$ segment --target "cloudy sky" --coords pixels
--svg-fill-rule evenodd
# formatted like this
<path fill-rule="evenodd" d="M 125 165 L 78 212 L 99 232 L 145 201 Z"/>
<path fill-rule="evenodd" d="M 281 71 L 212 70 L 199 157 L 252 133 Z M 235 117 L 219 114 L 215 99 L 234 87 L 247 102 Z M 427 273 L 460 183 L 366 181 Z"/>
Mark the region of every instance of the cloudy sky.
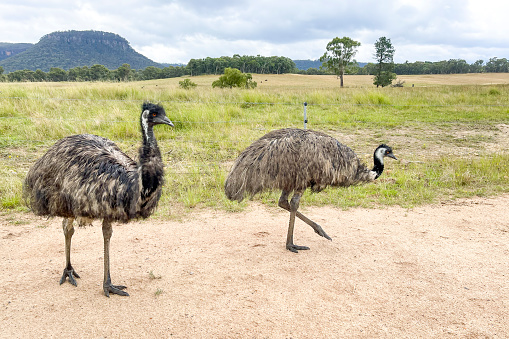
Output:
<path fill-rule="evenodd" d="M 283 56 L 293 59 L 317 59 L 324 53 L 326 44 L 335 37 L 349 37 L 362 43 L 355 58 L 361 62 L 373 62 L 374 43 L 380 36 L 390 38 L 396 50 L 394 57 L 396 62 L 435 61 L 454 59 L 464 59 L 471 63 L 479 59 L 486 61 L 492 57 L 509 58 L 509 36 L 507 29 L 509 2 L 504 0 L 361 0 L 352 1 L 328 0 L 137 0 L 110 1 L 100 0 L 71 1 L 67 0 L 3 0 L 0 4 L 0 42 L 23 42 L 36 43 L 44 35 L 55 31 L 78 30 L 99 30 L 118 34 L 128 40 L 134 49 L 156 62 L 175 63 L 186 63 L 193 58 L 229 56 L 236 54 L 244 55 Z"/>

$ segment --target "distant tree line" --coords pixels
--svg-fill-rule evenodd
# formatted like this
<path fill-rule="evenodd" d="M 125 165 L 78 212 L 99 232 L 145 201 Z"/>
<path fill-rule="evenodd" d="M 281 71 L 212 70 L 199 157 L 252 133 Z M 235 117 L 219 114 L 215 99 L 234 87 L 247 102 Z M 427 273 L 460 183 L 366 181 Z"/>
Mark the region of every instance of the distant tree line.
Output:
<path fill-rule="evenodd" d="M 202 59 L 191 59 L 186 67 L 190 75 L 217 74 L 223 74 L 226 68 L 234 68 L 239 70 L 243 73 L 268 74 L 276 74 L 291 73 L 296 71 L 296 66 L 292 59 L 285 57 L 280 57 L 276 56 L 266 57 L 258 55 L 256 56 L 241 56 L 236 54 L 231 57 L 224 56 L 219 58 L 213 58 L 209 57 Z"/>
<path fill-rule="evenodd" d="M 223 74 L 226 68 L 232 68 L 237 69 L 244 73 L 269 74 L 278 74 L 294 72 L 296 71 L 295 63 L 290 59 L 285 57 L 279 57 L 245 56 L 235 55 L 232 57 L 228 57 L 197 59 L 191 59 L 186 66 L 170 66 L 162 68 L 151 66 L 138 70 L 132 69 L 129 64 L 124 64 L 120 67 L 114 70 L 110 70 L 104 66 L 97 64 L 90 67 L 86 66 L 72 68 L 67 71 L 61 68 L 50 68 L 49 72 L 45 72 L 39 69 L 35 71 L 29 70 L 19 70 L 3 74 L 3 69 L 0 65 L 0 81 L 19 82 L 34 82 L 47 81 L 51 82 L 66 81 L 131 81 L 159 79 L 178 77 L 188 75 L 194 76 L 208 74 Z"/>
<path fill-rule="evenodd" d="M 125 64 L 114 70 L 110 70 L 104 66 L 96 64 L 90 67 L 86 66 L 72 68 L 67 71 L 61 68 L 50 68 L 49 72 L 44 72 L 39 69 L 35 71 L 27 70 L 19 70 L 3 74 L 3 69 L 0 65 L 0 81 L 19 82 L 39 82 L 46 81 L 50 82 L 71 81 L 129 81 L 146 80 L 179 77 L 188 74 L 185 66 L 170 66 L 162 68 L 151 66 L 141 70 L 131 69 L 130 64 Z"/>
<path fill-rule="evenodd" d="M 50 82 L 69 81 L 134 81 L 180 77 L 186 75 L 196 76 L 206 74 L 223 74 L 226 68 L 234 68 L 239 70 L 243 73 L 266 74 L 275 74 L 292 73 L 314 75 L 334 74 L 325 69 L 310 68 L 306 70 L 298 70 L 291 59 L 285 57 L 235 56 L 230 57 L 191 59 L 186 66 L 169 66 L 162 68 L 151 66 L 138 70 L 134 69 L 128 64 L 124 64 L 116 69 L 110 70 L 102 65 L 85 66 L 72 68 L 67 71 L 61 68 L 52 68 L 47 72 L 40 70 L 18 70 L 4 74 L 4 70 L 0 65 L 0 81 L 19 82 L 39 82 L 46 81 Z M 395 63 L 393 72 L 398 75 L 439 74 L 486 73 L 509 73 L 509 59 L 493 57 L 487 62 L 480 60 L 470 64 L 461 59 L 453 59 L 435 62 L 415 62 Z M 377 70 L 377 64 L 369 63 L 362 67 L 350 67 L 345 74 L 375 75 Z"/>
<path fill-rule="evenodd" d="M 509 73 L 509 59 L 493 57 L 495 58 L 490 58 L 488 62 L 482 60 L 478 60 L 471 64 L 462 59 L 453 59 L 434 62 L 423 62 L 419 61 L 415 62 L 395 63 L 393 72 L 399 75 L 437 74 L 453 74 L 476 73 Z M 369 63 L 362 67 L 354 67 L 346 74 L 371 75 L 376 74 L 376 70 L 377 64 L 373 63 Z M 323 69 L 309 68 L 309 69 L 296 71 L 300 74 L 319 75 L 332 74 Z"/>

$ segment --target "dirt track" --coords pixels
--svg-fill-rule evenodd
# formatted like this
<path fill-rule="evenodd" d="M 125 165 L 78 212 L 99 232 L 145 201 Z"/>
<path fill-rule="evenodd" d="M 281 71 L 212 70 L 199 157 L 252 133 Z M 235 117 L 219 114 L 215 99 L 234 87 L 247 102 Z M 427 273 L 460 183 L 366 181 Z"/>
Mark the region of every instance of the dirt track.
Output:
<path fill-rule="evenodd" d="M 207 210 L 193 213 L 183 222 L 152 220 L 115 226 L 112 241 L 112 283 L 127 285 L 130 297 L 113 296 L 108 299 L 102 293 L 102 239 L 100 223 L 96 221 L 92 227 L 77 229 L 73 239 L 72 264 L 81 276 L 77 288 L 68 283 L 58 284 L 64 265 L 64 240 L 59 219 L 39 219 L 28 214 L 0 216 L 0 336 L 8 338 L 49 337 L 123 338 L 127 337 L 180 338 L 340 338 L 344 337 L 387 338 L 461 338 L 509 337 L 509 194 L 498 198 L 465 200 L 407 210 L 400 208 L 339 210 L 329 207 L 303 209 L 304 213 L 322 225 L 333 241 L 328 241 L 314 234 L 311 228 L 300 221 L 296 223 L 295 244 L 311 246 L 311 250 L 294 254 L 284 249 L 288 215 L 285 211 L 252 203 L 246 212 L 232 214 Z"/>

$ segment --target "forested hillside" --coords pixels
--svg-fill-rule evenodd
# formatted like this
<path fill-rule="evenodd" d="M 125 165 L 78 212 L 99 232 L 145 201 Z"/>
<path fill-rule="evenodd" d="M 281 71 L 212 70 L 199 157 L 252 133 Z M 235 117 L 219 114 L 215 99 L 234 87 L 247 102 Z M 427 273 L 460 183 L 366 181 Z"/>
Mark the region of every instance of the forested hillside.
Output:
<path fill-rule="evenodd" d="M 29 43 L 8 43 L 0 42 L 0 61 L 8 58 L 23 52 L 33 46 L 33 44 Z"/>
<path fill-rule="evenodd" d="M 65 32 L 56 32 L 48 34 L 42 37 L 39 42 L 23 52 L 0 61 L 0 66 L 2 66 L 6 72 L 25 69 L 34 71 L 38 69 L 47 72 L 53 67 L 68 70 L 75 67 L 90 66 L 97 64 L 103 65 L 109 69 L 115 69 L 124 64 L 128 64 L 135 69 L 141 69 L 150 66 L 162 66 L 137 52 L 132 48 L 127 40 L 116 34 L 98 31 L 67 31 Z"/>

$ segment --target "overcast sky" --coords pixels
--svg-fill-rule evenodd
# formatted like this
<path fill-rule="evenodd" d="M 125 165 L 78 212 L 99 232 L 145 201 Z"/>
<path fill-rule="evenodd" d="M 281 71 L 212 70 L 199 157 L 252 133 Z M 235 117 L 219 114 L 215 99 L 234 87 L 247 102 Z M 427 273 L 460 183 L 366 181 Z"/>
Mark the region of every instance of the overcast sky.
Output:
<path fill-rule="evenodd" d="M 454 59 L 464 59 L 471 63 L 479 59 L 487 61 L 492 57 L 509 58 L 509 38 L 508 29 L 509 1 L 505 0 L 375 0 L 316 0 L 312 1 L 296 0 L 134 0 L 113 1 L 97 0 L 82 1 L 56 0 L 2 0 L 0 4 L 0 42 L 22 42 L 37 43 L 42 36 L 55 31 L 78 30 L 96 30 L 116 33 L 128 40 L 134 49 L 156 62 L 175 63 L 186 63 L 193 58 L 229 56 L 236 54 L 244 55 L 283 56 L 293 59 L 317 59 L 324 53 L 327 43 L 335 37 L 349 37 L 362 43 L 355 58 L 358 62 L 373 62 L 374 44 L 378 38 L 384 36 L 390 39 L 396 51 L 394 58 L 395 62 L 434 61 Z"/>

